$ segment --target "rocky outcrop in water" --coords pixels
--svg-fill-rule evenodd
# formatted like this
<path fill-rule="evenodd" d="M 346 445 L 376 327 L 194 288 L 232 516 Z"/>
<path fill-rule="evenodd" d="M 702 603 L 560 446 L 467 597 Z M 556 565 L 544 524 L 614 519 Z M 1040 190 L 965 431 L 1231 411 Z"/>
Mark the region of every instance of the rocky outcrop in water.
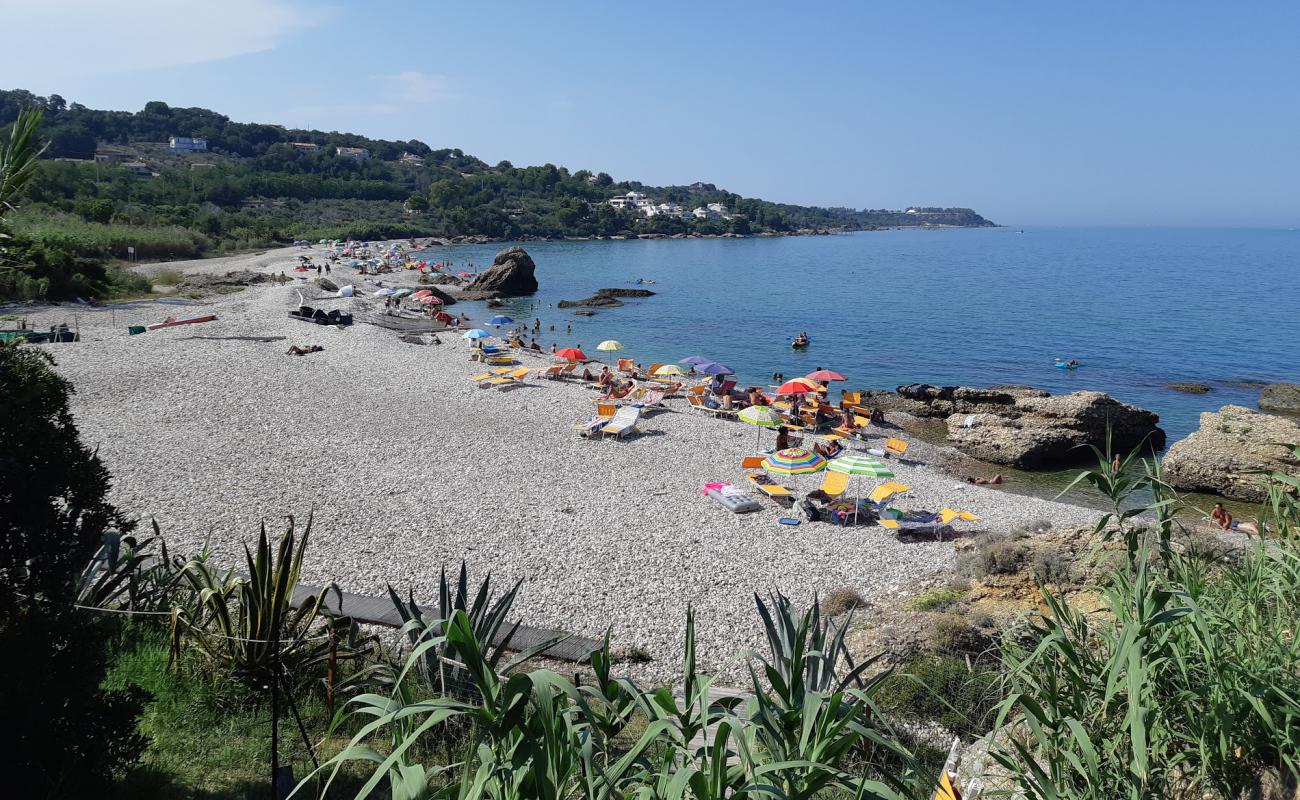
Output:
<path fill-rule="evenodd" d="M 1213 493 L 1244 501 L 1260 501 L 1267 496 L 1266 483 L 1258 471 L 1280 470 L 1294 473 L 1300 467 L 1300 463 L 1284 444 L 1300 443 L 1300 423 L 1293 419 L 1260 413 L 1242 406 L 1225 405 L 1219 411 L 1201 413 L 1199 429 L 1170 447 L 1163 460 L 1165 480 L 1177 489 Z"/>
<path fill-rule="evenodd" d="M 560 301 L 556 306 L 560 308 L 583 307 L 591 308 L 618 307 L 625 304 L 617 298 L 628 297 L 647 297 L 654 296 L 655 292 L 648 290 L 640 289 L 601 288 L 592 296 L 586 299 L 573 301 L 569 300 Z"/>
<path fill-rule="evenodd" d="M 1211 392 L 1213 388 L 1205 384 L 1192 382 L 1173 382 L 1169 384 L 1169 388 L 1179 392 L 1191 394 L 1205 394 Z"/>
<path fill-rule="evenodd" d="M 1086 391 L 1054 396 L 1045 391 L 1026 386 L 944 387 L 919 384 L 899 387 L 893 392 L 878 391 L 864 392 L 862 404 L 888 412 L 901 412 L 924 418 L 944 418 L 950 443 L 960 451 L 982 461 L 1031 469 L 1067 465 L 1092 458 L 1087 444 L 1104 448 L 1109 426 L 1114 448 L 1122 453 L 1144 443 L 1155 450 L 1164 446 L 1165 434 L 1158 426 L 1158 414 L 1120 402 L 1103 393 Z"/>
<path fill-rule="evenodd" d="M 1300 414 L 1300 384 L 1290 383 L 1274 383 L 1263 387 L 1258 404 L 1260 409 L 1291 414 Z"/>
<path fill-rule="evenodd" d="M 501 251 L 495 257 L 492 265 L 472 281 L 460 295 L 464 299 L 474 299 L 483 300 L 501 297 L 526 295 L 535 293 L 539 287 L 535 274 L 535 265 L 531 257 L 523 248 L 513 247 Z"/>

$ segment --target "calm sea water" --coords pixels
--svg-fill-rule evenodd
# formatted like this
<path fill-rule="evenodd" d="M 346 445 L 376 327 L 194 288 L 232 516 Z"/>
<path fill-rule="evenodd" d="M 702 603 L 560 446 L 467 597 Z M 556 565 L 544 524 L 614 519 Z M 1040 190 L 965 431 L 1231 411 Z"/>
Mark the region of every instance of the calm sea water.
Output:
<path fill-rule="evenodd" d="M 1245 381 L 1300 380 L 1300 230 L 1091 229 L 892 231 L 818 237 L 590 242 L 535 242 L 524 245 L 536 261 L 540 290 L 534 297 L 509 300 L 503 312 L 521 321 L 542 318 L 542 344 L 580 345 L 591 355 L 629 355 L 646 365 L 701 354 L 734 367 L 743 383 L 768 384 L 775 370 L 793 378 L 821 366 L 843 372 L 849 387 L 886 387 L 915 382 L 973 385 L 1020 383 L 1060 392 L 1092 388 L 1159 413 L 1172 442 L 1195 429 L 1198 414 L 1230 402 L 1254 407 L 1259 391 L 1232 384 Z M 637 278 L 653 280 L 657 295 L 583 318 L 550 306 L 562 299 L 583 299 L 602 287 L 633 287 Z M 482 269 L 504 245 L 437 247 L 429 255 Z M 1184 395 L 1167 387 L 1171 381 L 1197 381 L 1214 387 L 1208 395 Z M 812 347 L 795 353 L 787 340 L 801 329 L 811 333 Z M 597 354 L 594 348 L 603 339 L 619 339 L 628 349 L 616 354 Z M 1078 359 L 1083 366 L 1075 372 L 1053 368 L 1053 358 Z M 480 303 L 458 305 L 475 319 L 486 318 Z"/>

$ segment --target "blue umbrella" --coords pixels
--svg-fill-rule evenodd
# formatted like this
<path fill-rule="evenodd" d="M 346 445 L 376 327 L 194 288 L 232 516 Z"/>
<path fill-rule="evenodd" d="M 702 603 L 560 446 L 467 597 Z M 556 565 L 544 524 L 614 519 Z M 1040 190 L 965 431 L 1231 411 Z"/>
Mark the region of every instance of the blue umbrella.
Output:
<path fill-rule="evenodd" d="M 488 320 L 488 324 L 496 325 L 509 324 L 514 322 L 513 318 L 503 315 L 497 315 Z"/>
<path fill-rule="evenodd" d="M 484 330 L 475 328 L 476 329 L 471 329 L 462 334 L 462 338 L 471 339 L 476 339 L 489 337 L 491 335 Z"/>
<path fill-rule="evenodd" d="M 713 375 L 729 375 L 734 374 L 734 370 L 728 366 L 715 362 L 708 361 L 702 364 L 696 365 L 696 371 L 701 373 Z"/>
<path fill-rule="evenodd" d="M 694 365 L 698 365 L 710 363 L 717 363 L 712 361 L 712 360 L 702 356 L 691 356 L 680 360 L 680 364 Z"/>

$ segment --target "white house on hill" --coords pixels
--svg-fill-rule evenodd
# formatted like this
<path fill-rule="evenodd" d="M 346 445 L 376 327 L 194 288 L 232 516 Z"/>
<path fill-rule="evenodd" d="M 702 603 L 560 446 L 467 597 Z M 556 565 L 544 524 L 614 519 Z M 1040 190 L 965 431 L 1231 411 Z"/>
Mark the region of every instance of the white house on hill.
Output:
<path fill-rule="evenodd" d="M 172 136 L 169 140 L 169 149 L 176 152 L 206 152 L 208 149 L 208 144 L 206 139 L 200 138 Z"/>

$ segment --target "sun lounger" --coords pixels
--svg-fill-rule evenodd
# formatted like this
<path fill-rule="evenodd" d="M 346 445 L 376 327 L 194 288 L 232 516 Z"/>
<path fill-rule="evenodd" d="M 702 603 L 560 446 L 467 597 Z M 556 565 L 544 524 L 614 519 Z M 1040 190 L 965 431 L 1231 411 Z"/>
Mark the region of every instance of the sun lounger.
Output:
<path fill-rule="evenodd" d="M 576 363 L 570 363 L 562 367 L 560 372 L 560 376 L 565 377 L 571 376 L 575 372 L 579 365 L 580 364 Z"/>
<path fill-rule="evenodd" d="M 710 498 L 728 510 L 737 514 L 761 510 L 761 505 L 752 497 L 736 487 L 728 485 L 720 488 L 708 490 L 706 496 Z"/>
<path fill-rule="evenodd" d="M 635 364 L 633 359 L 629 358 L 620 358 L 617 363 L 617 371 L 624 374 L 635 375 Z"/>
<path fill-rule="evenodd" d="M 821 491 L 826 493 L 832 499 L 839 497 L 847 488 L 850 476 L 844 473 L 827 471 L 820 487 Z"/>
<path fill-rule="evenodd" d="M 793 494 L 790 489 L 775 483 L 765 475 L 754 473 L 749 473 L 745 476 L 761 492 L 778 503 L 785 501 L 793 502 Z"/>
<path fill-rule="evenodd" d="M 495 377 L 499 377 L 510 372 L 512 370 L 507 367 L 494 369 L 482 374 L 473 376 L 470 379 L 480 383 L 482 386 L 482 382 Z"/>
<path fill-rule="evenodd" d="M 600 403 L 597 407 L 597 415 L 610 420 L 617 412 L 617 406 L 612 403 Z"/>
<path fill-rule="evenodd" d="M 543 378 L 556 379 L 560 376 L 564 366 L 560 364 L 555 364 L 548 367 L 542 375 Z"/>
<path fill-rule="evenodd" d="M 886 453 L 896 455 L 900 457 L 904 455 L 907 451 L 909 446 L 906 441 L 893 437 L 889 437 L 886 442 L 884 449 Z"/>
<path fill-rule="evenodd" d="M 528 368 L 520 368 L 499 376 L 487 382 L 487 384 L 502 390 L 516 386 L 521 384 L 530 371 Z"/>
<path fill-rule="evenodd" d="M 742 459 L 741 465 L 742 469 L 755 470 L 761 469 L 764 457 L 760 456 L 747 456 Z"/>
<path fill-rule="evenodd" d="M 661 389 L 649 389 L 636 404 L 642 408 L 643 413 L 648 413 L 664 409 L 665 392 Z"/>
<path fill-rule="evenodd" d="M 590 437 L 599 433 L 602 428 L 611 421 L 611 417 L 607 417 L 599 415 L 594 415 L 584 422 L 575 424 L 574 428 L 578 430 L 580 435 L 586 437 Z"/>
<path fill-rule="evenodd" d="M 636 431 L 641 414 L 641 410 L 634 406 L 627 406 L 619 409 L 613 418 L 600 430 L 601 436 L 610 435 L 621 438 L 625 435 Z"/>

